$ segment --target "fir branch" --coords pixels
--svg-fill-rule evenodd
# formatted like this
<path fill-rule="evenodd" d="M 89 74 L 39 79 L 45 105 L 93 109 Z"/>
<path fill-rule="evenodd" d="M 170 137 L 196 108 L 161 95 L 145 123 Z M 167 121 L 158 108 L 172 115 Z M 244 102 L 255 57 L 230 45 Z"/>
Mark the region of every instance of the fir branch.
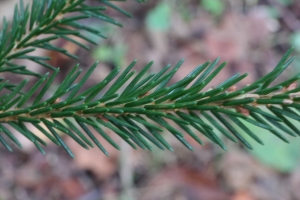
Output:
<path fill-rule="evenodd" d="M 10 141 L 22 148 L 21 144 L 7 126 L 11 127 L 29 139 L 41 152 L 45 153 L 42 147 L 48 144 L 26 127 L 27 122 L 35 127 L 55 144 L 63 147 L 70 156 L 75 157 L 58 132 L 62 132 L 69 136 L 81 146 L 86 149 L 93 148 L 95 144 L 104 154 L 109 155 L 90 129 L 95 130 L 116 149 L 121 149 L 104 131 L 104 127 L 111 130 L 135 149 L 139 148 L 152 150 L 152 144 L 163 150 L 172 148 L 163 137 L 162 132 L 166 129 L 185 146 L 192 151 L 192 147 L 185 139 L 186 134 L 203 146 L 203 136 L 225 150 L 226 146 L 220 137 L 215 133 L 218 129 L 225 137 L 234 142 L 239 141 L 251 150 L 251 145 L 245 138 L 246 134 L 255 141 L 263 145 L 258 133 L 253 133 L 245 124 L 249 123 L 268 131 L 287 143 L 285 133 L 291 136 L 300 135 L 300 130 L 289 120 L 300 120 L 300 88 L 295 84 L 300 78 L 299 74 L 279 84 L 272 86 L 273 81 L 290 65 L 294 58 L 289 58 L 291 50 L 286 53 L 275 68 L 269 73 L 253 83 L 239 89 L 234 89 L 235 85 L 245 78 L 248 74 L 236 74 L 215 87 L 204 92 L 204 88 L 225 68 L 226 63 L 218 64 L 219 58 L 212 62 L 207 62 L 197 67 L 184 78 L 173 85 L 168 84 L 182 64 L 184 60 L 179 61 L 173 68 L 169 65 L 157 73 L 148 75 L 152 61 L 136 74 L 132 69 L 137 61 L 132 62 L 119 76 L 120 69 L 116 68 L 100 82 L 82 92 L 82 87 L 96 68 L 97 62 L 85 73 L 79 82 L 75 82 L 78 76 L 82 73 L 77 64 L 48 99 L 43 99 L 59 72 L 59 69 L 46 63 L 50 58 L 46 57 L 28 55 L 37 48 L 56 51 L 76 59 L 76 56 L 71 54 L 64 49 L 52 45 L 51 41 L 62 38 L 86 49 L 90 48 L 68 36 L 74 35 L 94 44 L 95 42 L 84 35 L 81 31 L 86 31 L 101 37 L 105 37 L 100 32 L 77 21 L 91 17 L 120 26 L 121 24 L 103 13 L 105 6 L 116 10 L 126 16 L 131 17 L 129 13 L 104 0 L 98 0 L 101 6 L 92 7 L 84 4 L 85 0 L 33 0 L 31 7 L 24 5 L 23 0 L 15 9 L 11 29 L 4 17 L 3 28 L 0 34 L 0 72 L 9 72 L 36 76 L 41 77 L 30 90 L 25 93 L 21 92 L 28 82 L 27 78 L 17 85 L 8 84 L 4 79 L 0 79 L 0 132 L 8 137 L 0 136 L 0 142 L 11 152 Z M 50 76 L 48 72 L 44 75 L 27 70 L 25 66 L 20 66 L 13 63 L 13 59 L 28 59 L 54 71 Z M 41 34 L 47 37 L 37 39 Z M 35 98 L 31 100 L 37 94 Z"/>
<path fill-rule="evenodd" d="M 62 147 L 73 157 L 72 153 L 63 141 L 57 131 L 61 131 L 74 139 L 78 144 L 87 149 L 95 145 L 108 156 L 108 153 L 92 133 L 91 128 L 97 132 L 113 146 L 119 150 L 119 146 L 104 132 L 103 127 L 110 129 L 118 135 L 132 147 L 152 150 L 151 143 L 159 148 L 173 150 L 160 134 L 165 127 L 168 131 L 189 149 L 193 149 L 191 145 L 186 141 L 184 131 L 201 145 L 205 145 L 200 138 L 205 137 L 225 150 L 226 146 L 214 131 L 219 130 L 224 136 L 235 142 L 239 141 L 252 150 L 250 143 L 245 139 L 244 134 L 248 135 L 255 141 L 263 145 L 257 133 L 253 133 L 244 123 L 247 122 L 269 131 L 287 143 L 284 132 L 292 136 L 300 135 L 300 131 L 288 119 L 300 120 L 300 88 L 294 85 L 300 78 L 299 74 L 272 87 L 264 87 L 269 84 L 291 63 L 288 59 L 291 52 L 289 50 L 276 67 L 269 73 L 257 81 L 237 90 L 232 90 L 232 86 L 240 82 L 246 75 L 236 75 L 226 80 L 214 88 L 204 91 L 204 87 L 219 74 L 225 63 L 218 64 L 218 59 L 211 63 L 207 62 L 197 67 L 183 79 L 172 85 L 168 86 L 169 81 L 182 64 L 183 60 L 179 61 L 170 71 L 168 66 L 157 73 L 147 77 L 147 73 L 153 62 L 151 62 L 133 77 L 135 72 L 131 70 L 137 61 L 133 62 L 116 78 L 120 71 L 118 68 L 114 70 L 102 81 L 80 93 L 80 90 L 98 65 L 96 63 L 88 70 L 79 82 L 75 83 L 76 78 L 82 72 L 75 66 L 49 99 L 41 100 L 58 73 L 58 68 L 51 76 L 47 73 L 25 94 L 17 93 L 27 84 L 26 79 L 8 94 L 1 97 L 0 112 L 0 129 L 8 135 L 11 140 L 21 146 L 19 142 L 5 126 L 8 124 L 33 142 L 43 154 L 42 145 L 46 143 L 25 127 L 25 123 L 31 123 L 53 142 Z M 27 103 L 28 99 L 36 92 L 40 93 L 31 103 Z M 1 140 L 4 145 L 8 150 L 12 150 L 7 141 Z M 113 84 L 103 93 L 109 83 Z M 89 138 L 84 135 L 78 127 L 84 131 Z M 197 129 L 195 133 L 191 128 Z M 178 126 L 179 130 L 173 126 Z"/>
<path fill-rule="evenodd" d="M 127 12 L 107 1 L 103 0 L 98 0 L 99 4 L 104 6 L 99 6 L 95 7 L 85 4 L 85 0 L 33 0 L 31 7 L 28 5 L 24 5 L 23 0 L 20 0 L 20 4 L 15 6 L 14 17 L 11 25 L 12 29 L 9 29 L 9 23 L 4 17 L 2 31 L 0 31 L 0 72 L 4 71 L 19 74 L 31 75 L 40 77 L 40 74 L 35 73 L 26 69 L 26 66 L 19 66 L 11 62 L 15 59 L 27 59 L 39 64 L 40 65 L 53 71 L 56 67 L 50 65 L 43 61 L 52 59 L 47 57 L 33 56 L 27 54 L 33 52 L 38 48 L 59 52 L 73 59 L 77 59 L 77 57 L 66 50 L 58 47 L 51 44 L 51 42 L 59 38 L 62 38 L 71 42 L 85 49 L 89 49 L 89 47 L 69 37 L 70 34 L 93 44 L 97 44 L 95 41 L 85 36 L 84 32 L 88 32 L 102 38 L 106 38 L 101 32 L 91 27 L 86 26 L 78 21 L 83 20 L 81 19 L 93 18 L 119 26 L 123 26 L 118 22 L 102 12 L 108 7 L 116 10 L 126 16 L 131 17 L 131 15 Z"/>

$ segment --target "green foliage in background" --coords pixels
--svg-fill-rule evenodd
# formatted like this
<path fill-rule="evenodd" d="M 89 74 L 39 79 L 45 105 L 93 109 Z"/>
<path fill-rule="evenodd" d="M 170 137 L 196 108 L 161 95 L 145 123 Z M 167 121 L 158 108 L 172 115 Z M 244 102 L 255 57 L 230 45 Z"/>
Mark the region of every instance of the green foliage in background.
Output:
<path fill-rule="evenodd" d="M 201 0 L 201 7 L 202 7 L 206 10 L 210 12 L 214 15 L 216 16 L 220 16 L 224 11 L 225 7 L 225 2 L 222 0 Z"/>
<path fill-rule="evenodd" d="M 166 31 L 169 29 L 171 20 L 171 8 L 169 4 L 164 1 L 160 2 L 155 8 L 148 13 L 146 20 L 146 25 L 149 30 L 160 31 Z"/>
<path fill-rule="evenodd" d="M 300 32 L 295 32 L 291 34 L 290 37 L 290 43 L 294 45 L 296 51 L 297 50 L 299 53 L 300 51 Z"/>
<path fill-rule="evenodd" d="M 277 0 L 278 2 L 285 6 L 291 5 L 294 1 L 295 0 Z"/>
<path fill-rule="evenodd" d="M 121 44 L 118 44 L 112 47 L 107 45 L 102 45 L 93 52 L 93 56 L 96 60 L 100 60 L 104 62 L 111 62 L 115 65 L 113 66 L 120 66 L 124 63 L 127 50 L 126 46 Z"/>
<path fill-rule="evenodd" d="M 203 146 L 205 138 L 227 150 L 219 134 L 233 142 L 242 144 L 249 149 L 253 149 L 252 141 L 264 146 L 265 133 L 278 138 L 284 142 L 289 143 L 288 137 L 295 137 L 300 135 L 300 131 L 291 120 L 300 121 L 300 88 L 295 84 L 300 78 L 300 74 L 294 75 L 289 79 L 277 84 L 272 83 L 286 70 L 295 57 L 290 57 L 292 50 L 288 51 L 273 70 L 261 78 L 250 84 L 238 89 L 233 89 L 235 85 L 245 78 L 247 74 L 236 74 L 209 90 L 203 90 L 226 67 L 226 62 L 220 64 L 218 59 L 198 65 L 184 78 L 176 83 L 170 85 L 170 81 L 182 64 L 182 59 L 175 66 L 167 65 L 156 73 L 149 73 L 153 61 L 149 63 L 138 73 L 133 69 L 137 61 L 134 61 L 122 71 L 117 67 L 102 80 L 82 91 L 83 86 L 97 67 L 98 62 L 92 65 L 84 75 L 78 65 L 71 69 L 59 86 L 50 95 L 48 92 L 60 70 L 54 66 L 48 64 L 49 57 L 35 56 L 34 51 L 38 48 L 59 52 L 74 59 L 79 59 L 65 50 L 54 45 L 51 41 L 62 38 L 86 49 L 91 48 L 73 39 L 70 35 L 83 39 L 92 44 L 97 45 L 96 38 L 87 36 L 91 34 L 101 38 L 107 38 L 98 29 L 86 25 L 84 19 L 93 18 L 118 26 L 123 25 L 105 14 L 106 8 L 113 9 L 128 17 L 132 17 L 129 13 L 106 0 L 98 0 L 99 6 L 88 6 L 84 0 L 34 0 L 31 5 L 25 5 L 22 1 L 15 7 L 13 22 L 8 22 L 4 18 L 2 29 L 0 33 L 0 72 L 5 73 L 20 74 L 39 77 L 38 81 L 28 90 L 24 89 L 30 80 L 24 79 L 17 84 L 11 84 L 4 78 L 0 79 L 0 141 L 8 150 L 12 151 L 11 142 L 22 148 L 22 145 L 10 129 L 15 129 L 31 141 L 43 154 L 46 143 L 27 127 L 28 122 L 47 137 L 55 144 L 62 147 L 74 158 L 73 154 L 61 137 L 60 132 L 68 135 L 84 148 L 88 149 L 96 146 L 108 156 L 108 153 L 97 139 L 93 133 L 99 134 L 116 149 L 120 149 L 119 145 L 106 133 L 104 128 L 111 130 L 134 149 L 143 149 L 152 150 L 153 145 L 162 150 L 172 150 L 171 146 L 164 138 L 164 133 L 168 132 L 189 149 L 194 149 L 185 139 L 187 135 Z M 164 1 L 147 16 L 147 26 L 152 29 L 163 30 L 168 26 L 171 10 Z M 29 60 L 47 68 L 48 73 L 42 74 L 30 70 L 25 66 L 16 64 L 16 59 Z M 100 59 L 116 59 L 116 51 L 107 46 L 101 46 L 96 53 Z M 248 123 L 256 126 L 259 131 L 248 128 Z M 212 12 L 220 13 L 220 9 Z"/>

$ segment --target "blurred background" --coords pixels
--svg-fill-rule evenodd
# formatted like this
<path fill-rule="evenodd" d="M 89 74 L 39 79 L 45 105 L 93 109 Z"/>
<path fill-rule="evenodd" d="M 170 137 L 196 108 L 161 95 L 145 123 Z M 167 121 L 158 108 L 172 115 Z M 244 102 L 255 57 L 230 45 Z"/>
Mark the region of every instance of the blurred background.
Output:
<path fill-rule="evenodd" d="M 36 200 L 72 199 L 79 200 L 293 200 L 300 200 L 300 138 L 290 138 L 290 144 L 285 144 L 270 134 L 262 134 L 261 139 L 266 143 L 263 147 L 248 139 L 255 150 L 251 151 L 223 139 L 229 150 L 225 152 L 217 146 L 202 138 L 206 142 L 205 146 L 200 146 L 190 138 L 186 138 L 194 146 L 194 152 L 190 152 L 170 134 L 164 134 L 165 139 L 174 147 L 174 152 L 162 151 L 155 148 L 150 152 L 141 150 L 135 151 L 114 137 L 114 133 L 107 131 L 121 145 L 122 151 L 115 150 L 101 138 L 98 138 L 111 155 L 107 157 L 98 149 L 87 151 L 83 149 L 68 137 L 63 137 L 74 153 L 76 158 L 72 160 L 63 149 L 50 144 L 45 148 L 47 152 L 45 156 L 38 152 L 32 144 L 20 136 L 25 148 L 9 154 L 1 145 L 0 150 L 0 200 Z M 90 86 L 100 81 L 113 69 L 118 66 L 124 68 L 135 59 L 139 59 L 135 69 L 140 71 L 151 59 L 155 61 L 151 72 L 157 72 L 164 66 L 170 63 L 174 65 L 181 59 L 185 57 L 185 62 L 172 81 L 178 81 L 200 64 L 221 57 L 221 61 L 228 61 L 228 65 L 212 83 L 211 87 L 238 72 L 249 72 L 249 76 L 243 80 L 240 86 L 248 84 L 272 70 L 285 52 L 291 47 L 296 47 L 293 53 L 297 58 L 292 65 L 279 79 L 283 80 L 300 71 L 300 0 L 185 0 L 161 1 L 155 0 L 142 3 L 130 0 L 127 2 L 114 2 L 119 6 L 133 14 L 133 19 L 127 18 L 113 10 L 104 11 L 124 24 L 123 28 L 93 20 L 84 20 L 87 25 L 100 30 L 109 38 L 107 40 L 96 38 L 100 46 L 91 46 L 93 51 L 86 51 L 66 41 L 58 40 L 56 44 L 79 56 L 81 66 L 85 71 L 96 60 L 100 60 L 99 66 L 93 74 L 86 87 Z M 52 56 L 51 64 L 62 69 L 53 90 L 59 85 L 69 71 L 77 62 L 54 52 L 37 51 L 36 54 Z M 11 17 L 15 0 L 0 0 L 0 16 Z M 30 64 L 30 68 L 34 68 L 41 73 L 45 73 L 43 68 Z M 91 6 L 99 3 L 94 0 L 86 0 Z M 263 132 L 263 130 L 250 127 L 255 132 Z"/>

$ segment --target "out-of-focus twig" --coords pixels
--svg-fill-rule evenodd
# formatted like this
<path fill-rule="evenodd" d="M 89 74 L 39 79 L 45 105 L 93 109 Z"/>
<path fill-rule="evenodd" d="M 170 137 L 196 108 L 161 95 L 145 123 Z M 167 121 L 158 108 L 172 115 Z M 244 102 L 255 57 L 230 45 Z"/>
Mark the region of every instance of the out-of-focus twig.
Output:
<path fill-rule="evenodd" d="M 268 3 L 273 6 L 278 10 L 280 15 L 282 19 L 288 27 L 290 29 L 293 31 L 295 31 L 300 30 L 300 20 L 291 12 L 283 6 L 279 6 L 281 5 L 275 0 L 267 0 Z"/>
<path fill-rule="evenodd" d="M 133 190 L 132 192 L 133 178 L 132 159 L 132 150 L 131 148 L 126 142 L 122 141 L 121 146 L 122 150 L 120 153 L 120 171 L 121 187 L 122 191 L 120 200 L 126 200 L 130 199 L 132 200 L 134 199 Z"/>

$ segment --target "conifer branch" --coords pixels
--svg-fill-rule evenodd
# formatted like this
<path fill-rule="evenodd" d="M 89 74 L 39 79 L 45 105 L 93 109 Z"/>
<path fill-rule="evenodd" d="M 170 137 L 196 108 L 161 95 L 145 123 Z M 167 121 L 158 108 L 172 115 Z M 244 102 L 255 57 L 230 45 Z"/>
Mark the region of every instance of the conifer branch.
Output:
<path fill-rule="evenodd" d="M 284 141 L 289 142 L 280 130 L 292 136 L 300 135 L 299 131 L 288 119 L 299 120 L 300 87 L 295 87 L 294 83 L 300 79 L 299 75 L 274 86 L 263 87 L 267 84 L 271 84 L 274 79 L 287 68 L 291 61 L 288 57 L 292 51 L 289 50 L 272 72 L 251 84 L 237 90 L 231 90 L 233 86 L 246 77 L 246 74 L 242 75 L 237 74 L 215 87 L 203 92 L 204 87 L 210 83 L 224 67 L 226 63 L 218 64 L 218 59 L 211 63 L 207 62 L 197 67 L 183 79 L 172 85 L 168 86 L 170 80 L 182 64 L 183 60 L 177 63 L 172 70 L 169 65 L 156 74 L 146 75 L 153 62 L 150 63 L 134 76 L 132 69 L 137 61 L 133 62 L 116 78 L 119 73 L 119 68 L 114 69 L 107 77 L 97 84 L 80 93 L 79 91 L 97 66 L 97 62 L 92 66 L 78 83 L 74 82 L 81 72 L 76 65 L 50 98 L 44 100 L 42 99 L 58 73 L 58 68 L 52 76 L 45 75 L 25 94 L 17 93 L 27 84 L 26 79 L 15 89 L 2 99 L 0 107 L 0 123 L 3 131 L 12 135 L 3 124 L 7 124 L 14 128 L 34 143 L 43 154 L 41 145 L 46 143 L 25 127 L 24 122 L 32 124 L 48 137 L 52 142 L 63 147 L 72 156 L 74 156 L 56 131 L 60 131 L 72 137 L 78 144 L 87 149 L 94 146 L 91 139 L 98 148 L 106 154 L 108 153 L 92 133 L 89 128 L 94 129 L 112 145 L 119 150 L 119 146 L 104 132 L 103 126 L 112 130 L 135 149 L 139 148 L 152 150 L 149 141 L 159 148 L 172 150 L 171 146 L 163 139 L 161 133 L 164 127 L 189 149 L 193 149 L 185 139 L 185 132 L 202 145 L 204 144 L 200 138 L 204 136 L 225 150 L 225 145 L 214 131 L 219 130 L 223 135 L 234 142 L 238 140 L 247 147 L 251 149 L 251 145 L 242 135 L 247 134 L 258 143 L 263 144 L 258 135 L 253 132 L 243 123 L 247 122 L 269 131 Z M 32 103 L 26 105 L 31 96 L 39 90 L 40 91 Z M 2 139 L 3 144 L 10 150 L 9 144 Z M 104 93 L 102 92 L 109 83 L 113 83 Z M 83 135 L 78 126 L 82 129 L 90 139 Z M 240 128 L 243 133 L 235 128 L 233 124 Z M 21 144 L 14 138 L 13 141 L 17 144 Z M 173 126 L 181 127 L 181 131 Z M 42 128 L 42 123 L 48 130 Z M 196 134 L 191 128 L 196 129 Z M 125 89 L 121 90 L 126 85 Z"/>
<path fill-rule="evenodd" d="M 89 18 L 93 18 L 113 24 L 118 26 L 122 26 L 119 22 L 104 14 L 103 11 L 108 7 L 116 10 L 128 17 L 132 17 L 129 13 L 105 0 L 98 0 L 99 4 L 104 5 L 95 7 L 85 4 L 85 0 L 33 0 L 31 7 L 28 5 L 24 5 L 23 0 L 20 0 L 20 4 L 15 6 L 14 17 L 9 30 L 9 23 L 4 17 L 2 31 L 0 31 L 0 72 L 5 71 L 17 74 L 33 75 L 34 76 L 41 77 L 41 75 L 27 69 L 26 66 L 20 66 L 11 61 L 15 59 L 28 59 L 42 66 L 51 70 L 55 70 L 56 66 L 52 66 L 46 62 L 51 59 L 50 57 L 34 56 L 28 54 L 35 51 L 37 48 L 56 51 L 73 59 L 78 59 L 77 57 L 66 50 L 53 45 L 51 42 L 59 38 L 62 38 L 88 50 L 91 49 L 86 45 L 81 43 L 71 38 L 70 35 L 80 38 L 92 44 L 96 45 L 97 43 L 85 35 L 83 31 L 91 33 L 99 37 L 106 38 L 100 31 L 91 27 L 85 25 L 78 21 Z"/>
<path fill-rule="evenodd" d="M 109 155 L 90 129 L 93 129 L 115 148 L 120 149 L 117 143 L 106 134 L 103 128 L 108 128 L 114 132 L 134 149 L 140 148 L 152 150 L 152 144 L 163 150 L 172 148 L 162 135 L 165 129 L 189 149 L 194 149 L 185 139 L 186 133 L 202 146 L 204 137 L 226 150 L 226 146 L 216 132 L 218 131 L 231 141 L 243 143 L 247 148 L 252 149 L 251 145 L 244 135 L 263 145 L 262 139 L 247 127 L 249 123 L 268 131 L 287 143 L 286 133 L 291 136 L 300 136 L 300 131 L 290 120 L 300 120 L 300 88 L 296 83 L 300 78 L 299 74 L 285 81 L 273 86 L 273 81 L 290 65 L 294 58 L 289 58 L 292 50 L 288 51 L 272 71 L 258 80 L 237 90 L 235 86 L 248 75 L 236 74 L 215 87 L 205 91 L 206 86 L 225 68 L 226 62 L 218 65 L 219 59 L 199 65 L 183 79 L 174 84 L 170 85 L 170 81 L 182 64 L 183 60 L 179 61 L 173 68 L 169 64 L 157 73 L 148 75 L 152 61 L 136 74 L 132 69 L 137 61 L 132 62 L 121 74 L 119 68 L 115 69 L 97 84 L 81 92 L 83 86 L 97 66 L 97 62 L 84 74 L 82 79 L 76 82 L 81 72 L 78 65 L 74 67 L 49 99 L 43 99 L 59 72 L 59 68 L 45 64 L 46 57 L 31 56 L 27 54 L 38 48 L 56 51 L 75 58 L 65 50 L 54 46 L 48 42 L 60 37 L 75 43 L 68 35 L 75 35 L 92 43 L 94 42 L 77 30 L 84 30 L 102 37 L 100 32 L 92 28 L 78 23 L 77 20 L 93 17 L 118 25 L 119 23 L 102 13 L 103 7 L 92 7 L 84 4 L 85 0 L 34 0 L 31 9 L 20 2 L 20 9 L 16 6 L 11 30 L 8 29 L 8 22 L 4 19 L 4 25 L 0 37 L 0 72 L 21 73 L 41 77 L 27 92 L 22 92 L 28 81 L 24 79 L 20 84 L 12 85 L 0 78 L 0 142 L 11 152 L 10 141 L 22 148 L 22 145 L 10 130 L 8 126 L 19 132 L 27 138 L 44 154 L 43 147 L 48 144 L 26 127 L 27 122 L 31 124 L 47 137 L 55 144 L 61 146 L 74 158 L 73 154 L 61 137 L 60 132 L 68 135 L 84 148 L 88 149 L 96 145 L 104 154 Z M 29 59 L 51 69 L 54 73 L 39 74 L 27 70 L 25 66 L 19 66 L 11 62 L 14 59 Z M 99 1 L 104 5 L 114 9 L 127 16 L 131 16 L 127 12 L 115 6 L 108 1 Z M 38 36 L 44 34 L 51 35 L 40 40 L 35 40 Z M 66 15 L 74 12 L 81 13 L 78 15 Z M 81 43 L 77 44 L 85 48 Z"/>

